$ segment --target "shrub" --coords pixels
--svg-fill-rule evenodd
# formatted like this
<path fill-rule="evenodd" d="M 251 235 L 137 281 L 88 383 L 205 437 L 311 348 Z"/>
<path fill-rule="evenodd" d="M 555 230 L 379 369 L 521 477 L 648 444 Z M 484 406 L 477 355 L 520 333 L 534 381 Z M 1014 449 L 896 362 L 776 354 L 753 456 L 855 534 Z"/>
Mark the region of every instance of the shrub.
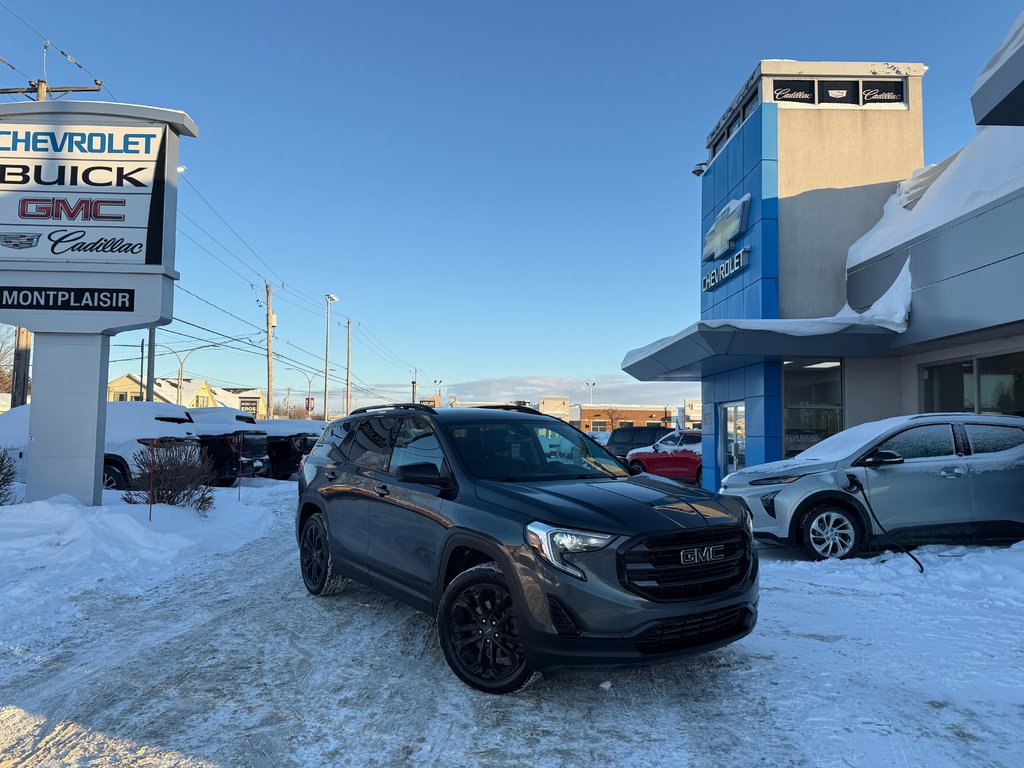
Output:
<path fill-rule="evenodd" d="M 16 477 L 16 467 L 15 462 L 6 449 L 0 449 L 0 505 L 5 505 L 11 502 L 14 497 L 14 489 L 13 484 Z"/>
<path fill-rule="evenodd" d="M 216 477 L 210 460 L 197 444 L 186 443 L 168 443 L 152 448 L 143 448 L 134 454 L 133 460 L 137 470 L 130 480 L 130 488 L 121 496 L 126 503 L 139 504 L 163 504 L 194 508 L 202 517 L 215 504 L 211 487 Z M 152 479 L 152 498 L 149 497 Z M 151 478 L 151 464 L 153 469 Z"/>

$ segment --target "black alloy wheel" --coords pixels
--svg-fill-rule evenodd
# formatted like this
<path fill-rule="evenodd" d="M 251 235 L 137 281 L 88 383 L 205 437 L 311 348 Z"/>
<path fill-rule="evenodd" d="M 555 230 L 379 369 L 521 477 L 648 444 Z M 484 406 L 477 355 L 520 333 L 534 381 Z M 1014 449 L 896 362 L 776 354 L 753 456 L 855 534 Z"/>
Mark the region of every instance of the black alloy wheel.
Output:
<path fill-rule="evenodd" d="M 447 662 L 457 676 L 469 685 L 484 692 L 502 694 L 519 690 L 531 681 L 533 674 L 527 662 L 526 652 L 520 633 L 520 623 L 513 599 L 502 574 L 495 564 L 487 563 L 470 569 L 456 577 L 446 590 L 440 604 L 437 623 L 441 648 Z"/>
<path fill-rule="evenodd" d="M 326 526 L 322 513 L 315 513 L 304 523 L 300 538 L 300 568 L 305 586 L 310 593 L 316 595 L 331 594 L 332 588 L 339 580 L 334 573 Z"/>

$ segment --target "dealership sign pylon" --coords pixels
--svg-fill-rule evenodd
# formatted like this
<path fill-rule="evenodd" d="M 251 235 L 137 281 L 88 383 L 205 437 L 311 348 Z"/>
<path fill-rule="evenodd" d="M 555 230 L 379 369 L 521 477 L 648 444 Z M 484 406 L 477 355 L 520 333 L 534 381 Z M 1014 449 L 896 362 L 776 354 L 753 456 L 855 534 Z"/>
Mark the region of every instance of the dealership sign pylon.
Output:
<path fill-rule="evenodd" d="M 100 504 L 110 337 L 118 332 L 170 323 L 173 316 L 175 233 L 179 137 L 199 135 L 195 123 L 183 112 L 136 105 L 60 101 L 0 104 L 0 322 L 26 327 L 34 332 L 32 395 L 26 465 L 27 501 L 66 493 L 89 505 Z"/>

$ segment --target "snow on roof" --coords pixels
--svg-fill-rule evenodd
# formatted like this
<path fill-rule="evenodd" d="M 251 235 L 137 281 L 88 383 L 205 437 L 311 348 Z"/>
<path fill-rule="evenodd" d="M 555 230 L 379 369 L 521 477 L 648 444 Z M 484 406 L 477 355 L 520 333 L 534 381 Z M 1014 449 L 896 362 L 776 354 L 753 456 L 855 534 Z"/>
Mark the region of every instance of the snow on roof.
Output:
<path fill-rule="evenodd" d="M 1024 127 L 1010 126 L 988 126 L 979 128 L 978 133 L 931 183 L 913 207 L 908 210 L 905 206 L 907 195 L 916 188 L 916 182 L 928 169 L 921 169 L 900 186 L 884 205 L 882 217 L 875 226 L 853 244 L 848 251 L 847 268 L 852 268 L 933 230 L 985 205 L 1024 188 Z"/>
<path fill-rule="evenodd" d="M 1005 39 L 982 71 L 974 87 L 975 92 L 984 85 L 993 74 L 1015 53 L 1024 45 L 1024 11 L 1016 19 Z"/>
<path fill-rule="evenodd" d="M 320 436 L 326 428 L 326 422 L 317 420 L 285 419 L 256 419 L 256 425 L 270 436 L 288 436 L 306 434 Z"/>
<path fill-rule="evenodd" d="M 236 409 L 240 408 L 241 403 L 238 395 L 225 388 L 219 387 L 215 387 L 211 385 L 211 390 L 213 391 L 216 402 L 221 406 Z"/>

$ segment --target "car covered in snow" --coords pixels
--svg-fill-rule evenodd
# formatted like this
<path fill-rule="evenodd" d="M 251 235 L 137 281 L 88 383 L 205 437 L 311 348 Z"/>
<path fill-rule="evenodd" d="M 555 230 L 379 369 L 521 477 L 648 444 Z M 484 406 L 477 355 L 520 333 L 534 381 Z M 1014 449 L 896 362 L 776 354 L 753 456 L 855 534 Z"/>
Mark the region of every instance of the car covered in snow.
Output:
<path fill-rule="evenodd" d="M 267 432 L 256 424 L 256 419 L 252 414 L 242 410 L 225 407 L 200 407 L 187 410 L 194 423 L 193 429 L 212 464 L 217 484 L 229 484 L 240 478 L 263 474 L 269 463 Z"/>
<path fill-rule="evenodd" d="M 302 457 L 308 454 L 326 428 L 326 422 L 314 420 L 276 419 L 255 419 L 256 426 L 267 434 L 267 443 L 268 461 L 265 474 L 271 478 L 286 480 L 292 477 L 298 469 Z"/>
<path fill-rule="evenodd" d="M 103 486 L 108 489 L 126 489 L 137 469 L 133 455 L 145 446 L 169 444 L 175 442 L 199 443 L 192 420 L 184 407 L 170 404 L 145 402 L 107 402 L 103 466 Z M 15 461 L 17 480 L 23 482 L 25 478 L 25 463 L 28 458 L 30 404 L 0 414 L 0 448 L 5 448 Z"/>
<path fill-rule="evenodd" d="M 632 471 L 648 473 L 678 479 L 699 485 L 702 478 L 702 435 L 700 431 L 692 430 L 675 430 L 650 446 L 634 449 L 627 454 L 626 461 Z"/>
<path fill-rule="evenodd" d="M 1024 539 L 1024 417 L 963 413 L 932 413 L 897 417 L 861 424 L 825 439 L 790 459 L 746 468 L 725 476 L 719 492 L 743 498 L 753 512 L 755 538 L 802 546 L 813 559 L 846 558 L 870 546 L 985 541 L 1012 541 Z"/>

